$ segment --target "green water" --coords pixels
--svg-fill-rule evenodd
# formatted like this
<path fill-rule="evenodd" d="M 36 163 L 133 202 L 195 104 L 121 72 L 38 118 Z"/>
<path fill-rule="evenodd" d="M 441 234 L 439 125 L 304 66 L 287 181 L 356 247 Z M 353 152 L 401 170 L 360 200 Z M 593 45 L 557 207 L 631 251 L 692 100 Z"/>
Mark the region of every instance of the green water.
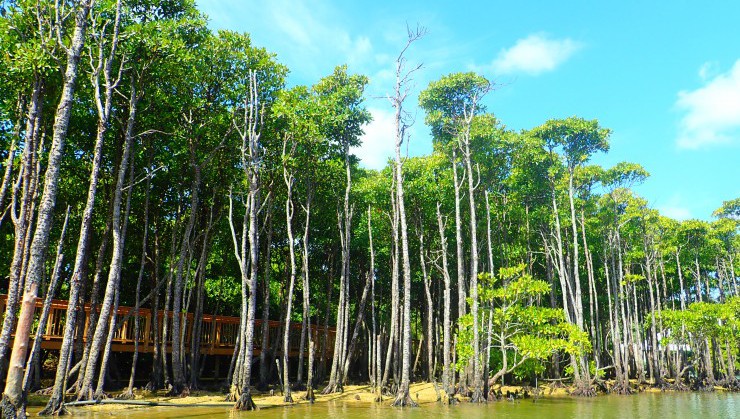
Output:
<path fill-rule="evenodd" d="M 307 405 L 262 409 L 258 412 L 235 412 L 231 410 L 216 408 L 187 408 L 183 407 L 133 408 L 119 411 L 93 412 L 78 407 L 72 410 L 73 416 L 91 419 L 114 418 L 130 419 L 137 418 L 155 419 L 178 418 L 216 419 L 227 418 L 250 418 L 271 419 L 304 418 L 308 419 L 361 418 L 426 419 L 438 418 L 455 419 L 504 418 L 508 419 L 525 418 L 646 418 L 651 419 L 674 418 L 740 418 L 740 394 L 724 393 L 670 393 L 666 394 L 656 393 L 627 396 L 602 396 L 588 399 L 562 398 L 540 399 L 535 403 L 530 400 L 511 402 L 505 401 L 482 405 L 463 404 L 450 407 L 430 404 L 415 408 L 398 409 L 386 406 L 368 405 L 364 406 L 340 401 L 311 406 Z"/>

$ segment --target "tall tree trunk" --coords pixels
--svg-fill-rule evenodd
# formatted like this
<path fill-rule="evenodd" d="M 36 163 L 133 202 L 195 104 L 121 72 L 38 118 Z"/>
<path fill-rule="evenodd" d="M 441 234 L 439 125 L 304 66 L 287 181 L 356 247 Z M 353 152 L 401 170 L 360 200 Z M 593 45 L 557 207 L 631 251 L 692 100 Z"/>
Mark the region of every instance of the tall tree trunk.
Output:
<path fill-rule="evenodd" d="M 476 104 L 474 103 L 470 111 L 469 115 L 465 115 L 467 120 L 465 126 L 462 140 L 463 152 L 463 159 L 467 171 L 469 206 L 471 244 L 470 255 L 470 293 L 472 301 L 471 313 L 473 322 L 473 356 L 472 360 L 473 382 L 473 393 L 471 401 L 476 402 L 484 401 L 484 396 L 482 393 L 482 371 L 480 359 L 480 347 L 479 324 L 478 310 L 479 306 L 478 295 L 478 264 L 477 219 L 476 215 L 475 194 L 476 185 L 474 185 L 472 167 L 472 157 L 470 147 L 470 130 L 475 109 Z"/>
<path fill-rule="evenodd" d="M 51 229 L 63 152 L 71 111 L 77 74 L 77 69 L 88 23 L 88 16 L 92 0 L 82 0 L 76 6 L 75 25 L 70 46 L 67 50 L 67 62 L 63 82 L 61 97 L 56 111 L 52 143 L 49 153 L 46 173 L 44 179 L 44 188 L 40 203 L 36 228 L 33 236 L 23 298 L 17 324 L 13 349 L 11 354 L 2 402 L 2 413 L 5 418 L 12 419 L 25 417 L 25 402 L 22 391 L 23 371 L 28 348 L 28 342 L 33 320 L 38 287 L 43 271 L 49 235 Z"/>
<path fill-rule="evenodd" d="M 26 369 L 24 377 L 23 390 L 25 393 L 24 398 L 30 389 L 30 376 L 34 365 L 38 363 L 41 352 L 41 346 L 43 334 L 46 330 L 47 325 L 51 308 L 51 304 L 57 288 L 61 274 L 63 258 L 63 245 L 69 217 L 70 207 L 67 207 L 66 215 L 58 243 L 55 257 L 55 261 L 49 286 L 44 301 L 42 311 L 39 317 L 39 322 L 30 355 L 26 365 Z"/>
<path fill-rule="evenodd" d="M 308 363 L 308 374 L 306 384 L 307 390 L 305 399 L 312 403 L 315 399 L 313 385 L 314 375 L 313 377 L 315 344 L 311 327 L 310 304 L 310 287 L 309 264 L 309 238 L 310 226 L 311 206 L 313 198 L 313 185 L 310 179 L 307 186 L 306 204 L 303 208 L 305 213 L 303 244 L 302 267 L 303 273 L 303 317 L 307 332 L 309 356 Z"/>
<path fill-rule="evenodd" d="M 142 251 L 140 261 L 140 265 L 137 280 L 135 297 L 134 320 L 134 332 L 133 336 L 134 342 L 134 350 L 132 360 L 131 372 L 127 389 L 119 398 L 130 399 L 134 397 L 133 391 L 136 369 L 139 353 L 140 323 L 139 309 L 140 301 L 141 285 L 146 265 L 147 253 L 147 244 L 149 225 L 149 208 L 151 184 L 151 176 L 147 175 L 144 210 L 144 220 L 142 244 Z M 156 303 L 155 308 L 151 317 L 156 323 Z M 150 157 L 147 169 L 151 167 L 152 161 Z"/>
<path fill-rule="evenodd" d="M 261 317 L 262 318 L 261 343 L 259 374 L 259 389 L 267 389 L 268 379 L 273 356 L 267 356 L 274 353 L 269 344 L 269 333 L 270 329 L 269 324 L 270 300 L 270 284 L 272 269 L 272 250 L 273 228 L 272 204 L 273 194 L 269 191 L 267 201 L 267 213 L 265 217 L 265 222 L 267 226 L 266 247 L 265 255 L 263 264 L 264 268 L 264 278 L 262 282 L 262 297 L 263 301 Z"/>
<path fill-rule="evenodd" d="M 240 266 L 242 278 L 242 297 L 241 338 L 240 353 L 235 370 L 238 374 L 235 381 L 236 393 L 231 395 L 236 399 L 235 410 L 253 410 L 257 408 L 252 399 L 250 387 L 253 352 L 255 313 L 256 309 L 259 242 L 258 213 L 260 209 L 260 175 L 259 171 L 260 151 L 260 140 L 264 109 L 259 102 L 259 86 L 256 71 L 250 69 L 248 79 L 248 95 L 245 99 L 241 154 L 242 165 L 249 188 L 245 216 L 242 228 L 241 253 L 238 245 L 232 221 L 231 226 L 236 256 Z M 249 244 L 249 265 L 246 259 L 246 240 Z"/>
<path fill-rule="evenodd" d="M 457 154 L 457 150 L 453 148 L 452 155 L 452 163 L 454 186 L 455 214 L 456 247 L 457 265 L 458 313 L 458 319 L 466 314 L 466 302 L 465 275 L 462 230 L 462 218 L 460 204 L 461 196 L 461 184 L 464 178 L 458 179 Z"/>
<path fill-rule="evenodd" d="M 131 150 L 134 138 L 133 130 L 136 117 L 136 107 L 139 97 L 136 88 L 136 83 L 132 81 L 129 102 L 129 114 L 125 130 L 125 136 L 121 160 L 118 171 L 113 203 L 112 229 L 113 247 L 105 294 L 94 333 L 92 337 L 91 349 L 89 353 L 83 381 L 78 393 L 78 399 L 83 400 L 93 399 L 93 382 L 99 356 L 109 324 L 111 314 L 115 314 L 113 310 L 114 301 L 119 288 L 121 267 L 123 256 L 125 231 L 124 227 L 126 218 L 122 220 L 121 211 L 123 190 L 131 154 Z"/>
<path fill-rule="evenodd" d="M 291 386 L 289 378 L 289 363 L 291 320 L 291 316 L 293 301 L 293 297 L 297 268 L 296 266 L 294 242 L 292 223 L 294 212 L 294 205 L 292 199 L 293 184 L 295 179 L 292 173 L 288 170 L 286 149 L 288 140 L 286 137 L 283 142 L 283 175 L 287 190 L 285 203 L 286 223 L 286 229 L 288 237 L 288 242 L 290 265 L 290 275 L 286 303 L 286 310 L 284 319 L 283 352 L 283 384 L 284 402 L 289 403 L 293 403 L 293 399 L 291 395 Z M 294 142 L 290 154 L 291 156 L 295 150 L 295 143 Z"/>
<path fill-rule="evenodd" d="M 352 212 L 349 201 L 351 188 L 351 167 L 349 157 L 349 143 L 344 143 L 344 152 L 346 179 L 346 185 L 344 197 L 344 204 L 342 214 L 338 216 L 340 236 L 340 240 L 342 248 L 342 271 L 340 277 L 340 292 L 337 319 L 337 331 L 335 343 L 335 348 L 330 377 L 328 384 L 321 393 L 328 394 L 343 391 L 343 374 L 341 370 L 346 354 L 347 327 L 348 323 L 347 312 L 348 304 L 347 299 L 350 297 L 347 295 L 350 267 L 350 249 Z"/>
<path fill-rule="evenodd" d="M 341 369 L 343 376 L 340 378 L 342 382 L 346 382 L 348 375 L 349 365 L 353 358 L 359 333 L 363 322 L 366 303 L 371 285 L 371 276 L 368 275 L 359 304 L 357 309 L 355 325 L 353 331 L 353 332 L 348 344 L 345 358 L 343 364 L 343 368 Z"/>
<path fill-rule="evenodd" d="M 397 328 L 398 330 L 398 315 L 399 305 L 398 286 L 399 264 L 399 237 L 397 217 L 398 213 L 395 209 L 396 201 L 394 190 L 396 177 L 397 176 L 393 175 L 390 200 L 393 208 L 390 221 L 392 232 L 392 245 L 391 262 L 392 266 L 391 277 L 391 309 L 390 328 L 388 344 L 386 350 L 386 354 L 382 379 L 379 386 L 383 388 L 388 381 L 392 357 L 397 364 L 397 354 L 394 358 L 394 353 L 396 346 L 395 344 L 398 339 Z M 395 172 L 395 166 L 391 169 Z"/>
<path fill-rule="evenodd" d="M 196 305 L 191 329 L 190 344 L 190 389 L 197 389 L 198 385 L 201 357 L 200 352 L 204 310 L 204 285 L 208 258 L 211 240 L 211 232 L 213 224 L 213 206 L 209 211 L 207 226 L 203 234 L 203 242 L 196 272 L 195 284 L 195 291 Z"/>
<path fill-rule="evenodd" d="M 21 159 L 21 164 L 10 207 L 11 216 L 14 226 L 14 236 L 13 257 L 11 262 L 8 283 L 7 297 L 2 329 L 0 333 L 0 374 L 5 373 L 4 365 L 10 342 L 11 335 L 15 326 L 16 315 L 22 288 L 21 268 L 23 263 L 23 250 L 29 237 L 27 235 L 28 219 L 33 196 L 30 189 L 34 171 L 33 166 L 36 144 L 38 140 L 38 128 L 42 104 L 41 96 L 42 86 L 41 80 L 37 78 L 34 82 L 32 94 L 28 106 L 24 139 L 24 148 Z M 19 212 L 16 214 L 15 209 L 18 189 L 22 186 L 23 190 Z"/>
<path fill-rule="evenodd" d="M 444 283 L 444 287 L 443 342 L 443 385 L 447 398 L 448 403 L 453 401 L 452 395 L 454 386 L 450 360 L 450 355 L 451 349 L 450 345 L 451 325 L 451 295 L 451 278 L 448 270 L 447 253 L 447 243 L 444 225 L 440 209 L 441 204 L 437 202 L 436 211 L 437 209 L 437 220 L 439 232 L 442 261 L 442 270 Z"/>
<path fill-rule="evenodd" d="M 112 340 L 119 326 L 118 319 L 118 313 L 120 297 L 120 288 L 115 291 L 114 305 L 104 347 L 95 395 L 96 399 L 103 397 L 103 390 L 108 371 L 109 359 L 112 348 Z M 121 230 L 121 246 L 123 249 L 127 232 L 134 182 L 134 160 L 132 158 L 129 173 L 129 183 L 123 220 L 123 226 Z M 118 281 L 120 286 L 121 267 L 120 263 L 118 267 Z M 123 320 L 120 324 L 124 324 L 127 320 L 125 316 Z M 138 310 L 138 303 L 136 308 Z"/>
<path fill-rule="evenodd" d="M 433 302 L 430 289 L 430 279 L 426 267 L 426 256 L 424 248 L 424 237 L 423 232 L 419 232 L 419 238 L 420 242 L 419 249 L 419 253 L 422 272 L 422 277 L 423 281 L 427 307 L 426 319 L 427 349 L 426 347 L 427 357 L 427 381 L 430 382 L 436 381 L 433 369 L 433 348 L 434 344 L 433 317 Z"/>

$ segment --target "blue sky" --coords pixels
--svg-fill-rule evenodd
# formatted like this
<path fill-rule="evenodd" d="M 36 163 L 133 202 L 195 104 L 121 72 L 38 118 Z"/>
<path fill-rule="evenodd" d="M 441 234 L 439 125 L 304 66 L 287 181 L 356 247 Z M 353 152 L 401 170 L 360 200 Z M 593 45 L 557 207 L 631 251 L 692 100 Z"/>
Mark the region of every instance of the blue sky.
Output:
<path fill-rule="evenodd" d="M 610 153 L 595 157 L 593 161 L 606 167 L 623 160 L 641 163 L 652 175 L 637 191 L 665 215 L 680 219 L 695 218 L 708 219 L 722 201 L 740 197 L 740 24 L 740 1 L 619 1 L 609 5 L 594 1 L 489 1 L 457 3 L 438 1 L 378 1 L 201 0 L 198 7 L 209 16 L 211 28 L 250 32 L 255 45 L 270 49 L 290 69 L 289 84 L 313 84 L 337 65 L 348 63 L 350 70 L 370 77 L 367 105 L 376 120 L 367 127 L 363 145 L 356 153 L 367 167 L 381 168 L 393 150 L 391 109 L 384 95 L 392 90 L 393 61 L 406 39 L 406 24 L 426 26 L 428 34 L 407 53 L 411 63 L 423 63 L 424 68 L 416 74 L 416 89 L 408 104 L 416 110 L 416 94 L 430 82 L 452 72 L 476 70 L 498 84 L 498 89 L 487 97 L 485 104 L 507 127 L 518 130 L 531 128 L 549 119 L 575 115 L 599 120 L 602 125 L 613 130 Z M 432 141 L 418 110 L 408 154 L 415 155 L 429 153 Z"/>

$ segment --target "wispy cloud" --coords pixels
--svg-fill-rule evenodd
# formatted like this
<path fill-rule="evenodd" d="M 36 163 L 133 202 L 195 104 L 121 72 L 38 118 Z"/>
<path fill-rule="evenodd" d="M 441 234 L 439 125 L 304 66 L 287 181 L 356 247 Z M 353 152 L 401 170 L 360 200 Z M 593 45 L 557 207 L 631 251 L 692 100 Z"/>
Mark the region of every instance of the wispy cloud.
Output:
<path fill-rule="evenodd" d="M 687 204 L 687 201 L 681 193 L 675 193 L 660 205 L 657 208 L 662 215 L 681 221 L 692 218 L 693 215 Z"/>
<path fill-rule="evenodd" d="M 678 206 L 667 206 L 659 208 L 661 214 L 670 218 L 681 221 L 686 220 L 692 218 L 691 212 L 686 208 Z"/>
<path fill-rule="evenodd" d="M 364 134 L 361 139 L 363 144 L 353 151 L 361 160 L 361 164 L 367 168 L 380 170 L 386 165 L 388 158 L 392 156 L 394 152 L 394 114 L 389 110 L 374 108 L 368 108 L 374 120 L 364 128 Z"/>
<path fill-rule="evenodd" d="M 705 85 L 695 90 L 683 91 L 679 92 L 676 107 L 684 113 L 680 121 L 677 142 L 678 148 L 691 149 L 698 149 L 706 146 L 736 142 L 740 134 L 740 60 L 737 60 L 730 71 L 721 73 L 705 81 Z M 709 66 L 705 64 L 699 70 L 700 76 L 706 77 Z"/>
<path fill-rule="evenodd" d="M 315 79 L 330 73 L 334 66 L 346 63 L 356 71 L 375 59 L 374 46 L 369 36 L 361 33 L 352 33 L 352 28 L 342 24 L 346 19 L 336 8 L 324 1 L 311 1 L 271 0 L 267 2 L 236 0 L 220 0 L 216 1 L 205 1 L 203 5 L 215 26 L 225 28 L 248 27 L 256 46 L 265 46 L 278 54 L 278 60 L 293 69 L 300 68 L 302 75 Z"/>
<path fill-rule="evenodd" d="M 536 33 L 520 39 L 510 48 L 502 49 L 490 65 L 490 69 L 498 75 L 508 75 L 521 73 L 535 76 L 555 69 L 566 61 L 574 54 L 583 47 L 583 44 L 570 38 L 556 39 L 542 33 Z"/>

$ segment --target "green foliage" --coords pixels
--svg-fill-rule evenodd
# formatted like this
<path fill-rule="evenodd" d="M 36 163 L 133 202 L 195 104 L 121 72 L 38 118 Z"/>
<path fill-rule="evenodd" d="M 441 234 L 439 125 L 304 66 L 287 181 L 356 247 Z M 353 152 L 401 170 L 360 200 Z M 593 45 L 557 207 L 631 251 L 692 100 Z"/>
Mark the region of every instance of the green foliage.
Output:
<path fill-rule="evenodd" d="M 544 368 L 541 363 L 557 352 L 565 353 L 575 356 L 590 352 L 591 344 L 587 333 L 566 321 L 564 310 L 542 307 L 534 303 L 540 296 L 550 291 L 550 286 L 547 282 L 535 279 L 525 272 L 525 265 L 500 268 L 497 276 L 493 277 L 487 273 L 480 274 L 479 289 L 482 311 L 480 324 L 485 325 L 487 316 L 491 315 L 493 340 L 492 344 L 502 355 L 493 357 L 494 371 L 503 368 L 504 351 L 507 358 L 522 361 L 521 365 L 511 372 L 518 374 L 527 374 L 533 371 L 540 371 Z M 469 314 L 458 321 L 457 342 L 457 369 L 462 369 L 469 361 L 473 353 L 472 318 Z M 486 342 L 486 330 L 481 330 L 480 342 Z M 508 360 L 506 373 L 515 363 Z"/>

